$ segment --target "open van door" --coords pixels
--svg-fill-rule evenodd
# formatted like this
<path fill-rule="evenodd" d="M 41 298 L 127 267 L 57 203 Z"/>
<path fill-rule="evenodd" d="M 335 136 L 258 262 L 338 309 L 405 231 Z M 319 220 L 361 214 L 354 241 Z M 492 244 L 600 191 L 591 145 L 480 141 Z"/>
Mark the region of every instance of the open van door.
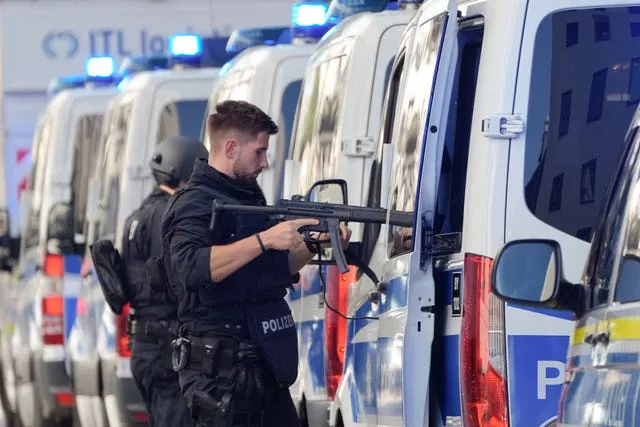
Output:
<path fill-rule="evenodd" d="M 379 384 L 378 395 L 378 425 L 397 425 L 420 426 L 429 425 L 429 380 L 431 364 L 431 348 L 434 336 L 434 321 L 435 288 L 431 253 L 431 239 L 437 189 L 454 74 L 457 57 L 457 2 L 453 0 L 434 0 L 422 6 L 418 16 L 418 24 L 412 46 L 408 48 L 405 89 L 394 126 L 399 135 L 395 142 L 389 196 L 389 210 L 414 211 L 414 226 L 410 230 L 388 225 L 388 254 L 378 289 L 380 296 L 379 304 L 378 361 Z"/>

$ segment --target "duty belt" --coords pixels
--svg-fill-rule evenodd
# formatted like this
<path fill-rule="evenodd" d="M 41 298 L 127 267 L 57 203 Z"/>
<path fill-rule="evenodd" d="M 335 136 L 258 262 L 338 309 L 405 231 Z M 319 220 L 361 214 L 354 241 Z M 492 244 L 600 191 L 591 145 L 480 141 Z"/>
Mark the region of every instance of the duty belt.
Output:
<path fill-rule="evenodd" d="M 135 340 L 149 342 L 168 341 L 176 337 L 178 333 L 178 321 L 154 320 L 130 320 L 129 325 L 128 332 Z"/>

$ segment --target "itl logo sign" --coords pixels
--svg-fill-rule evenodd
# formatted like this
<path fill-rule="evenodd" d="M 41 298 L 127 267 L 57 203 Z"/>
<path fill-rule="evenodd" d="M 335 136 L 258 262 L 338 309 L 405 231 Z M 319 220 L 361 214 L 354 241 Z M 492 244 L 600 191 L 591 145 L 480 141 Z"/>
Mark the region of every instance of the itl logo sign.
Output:
<path fill-rule="evenodd" d="M 546 360 L 548 361 L 538 361 L 537 366 L 537 400 L 545 400 L 547 397 L 547 387 L 562 385 L 564 381 L 565 363 L 560 361 Z"/>

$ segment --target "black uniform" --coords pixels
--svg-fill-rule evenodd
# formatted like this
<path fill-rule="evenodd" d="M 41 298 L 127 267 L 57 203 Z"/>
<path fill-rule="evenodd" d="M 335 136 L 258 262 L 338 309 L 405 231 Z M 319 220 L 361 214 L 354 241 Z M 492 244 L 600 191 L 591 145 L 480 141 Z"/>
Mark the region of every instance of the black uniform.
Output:
<path fill-rule="evenodd" d="M 133 213 L 125 222 L 122 244 L 122 255 L 132 288 L 132 296 L 131 305 L 135 311 L 129 323 L 130 333 L 133 342 L 131 364 L 133 376 L 150 416 L 149 421 L 150 426 L 192 426 L 191 417 L 180 392 L 177 373 L 172 369 L 170 343 L 177 334 L 177 306 L 168 299 L 166 286 L 148 279 L 146 264 L 151 257 L 160 257 L 162 248 L 161 225 L 163 213 L 171 195 L 157 188 L 143 202 L 140 208 Z"/>
<path fill-rule="evenodd" d="M 211 246 L 236 242 L 273 226 L 263 214 L 218 214 L 213 232 L 209 230 L 212 198 L 216 197 L 250 205 L 265 205 L 265 199 L 258 185 L 244 186 L 217 171 L 202 160 L 197 160 L 189 184 L 174 196 L 163 220 L 163 257 L 173 291 L 177 296 L 181 338 L 174 345 L 174 364 L 178 365 L 182 392 L 199 426 L 298 426 L 299 422 L 288 388 L 296 380 L 298 363 L 296 329 L 288 306 L 283 298 L 294 280 L 289 271 L 287 252 L 268 250 L 219 283 L 212 282 L 210 271 Z"/>

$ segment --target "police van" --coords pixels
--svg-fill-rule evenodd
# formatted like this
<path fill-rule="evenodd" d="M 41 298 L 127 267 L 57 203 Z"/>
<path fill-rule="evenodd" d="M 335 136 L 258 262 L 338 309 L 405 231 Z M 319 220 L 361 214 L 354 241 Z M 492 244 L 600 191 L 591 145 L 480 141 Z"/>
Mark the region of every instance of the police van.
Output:
<path fill-rule="evenodd" d="M 118 249 L 121 243 L 124 221 L 150 192 L 155 184 L 148 163 L 157 143 L 170 136 L 178 135 L 199 137 L 208 95 L 219 68 L 200 68 L 203 41 L 198 35 L 184 34 L 170 37 L 169 62 L 171 68 L 139 72 L 124 79 L 118 86 L 119 91 L 110 107 L 97 169 L 92 181 L 98 208 L 88 220 L 94 224 L 93 238 L 97 240 L 110 239 Z M 148 413 L 133 380 L 130 365 L 130 352 L 126 327 L 129 305 L 117 317 L 106 304 L 93 270 L 90 253 L 85 254 L 87 282 L 87 299 L 83 301 L 86 307 L 104 305 L 97 336 L 101 362 L 115 369 L 109 373 L 102 369 L 103 387 L 113 389 L 113 396 L 105 397 L 104 403 L 110 424 L 143 425 L 148 424 Z M 110 357 L 114 357 L 114 366 L 109 362 Z"/>
<path fill-rule="evenodd" d="M 404 2 L 395 5 L 398 10 L 385 10 L 388 2 L 373 2 L 366 11 L 363 3 L 359 7 L 335 0 L 330 6 L 327 19 L 332 19 L 332 10 L 340 8 L 342 22 L 336 25 L 322 40 L 308 62 L 298 108 L 294 136 L 285 174 L 285 198 L 295 194 L 304 194 L 314 182 L 328 178 L 343 178 L 349 183 L 349 204 L 362 206 L 366 204 L 369 190 L 369 177 L 375 162 L 375 141 L 379 126 L 385 91 L 389 78 L 392 64 L 405 27 L 418 9 L 415 5 Z M 340 275 L 334 266 L 323 267 L 324 283 L 320 277 L 318 266 L 310 265 L 301 270 L 301 281 L 289 298 L 298 328 L 300 366 L 297 387 L 292 388 L 296 400 L 301 401 L 310 426 L 327 425 L 329 404 L 334 398 L 343 373 L 348 321 L 339 315 L 346 312 L 349 293 L 357 279 L 355 266 L 348 274 Z M 353 240 L 362 244 L 363 236 L 361 226 L 352 222 Z"/>
<path fill-rule="evenodd" d="M 116 329 L 113 315 L 107 307 L 89 256 L 85 256 L 81 266 L 81 284 L 77 302 L 76 317 L 70 333 L 68 347 L 74 396 L 80 425 L 88 427 L 113 426 L 120 425 L 120 418 L 115 391 L 116 351 L 115 341 Z M 99 140 L 95 143 L 97 159 L 95 169 L 92 173 L 89 183 L 88 201 L 84 227 L 87 248 L 95 242 L 99 224 L 98 220 L 99 190 L 97 177 L 101 176 L 104 164 L 105 136 L 108 130 L 113 129 L 122 117 L 115 113 L 118 100 L 117 96 L 109 102 L 101 133 L 96 135 Z M 134 56 L 125 58 L 115 74 L 112 84 L 116 85 L 140 72 L 168 68 L 168 57 L 164 55 L 155 55 L 147 57 Z M 136 416 L 143 420 L 147 417 L 145 412 Z M 113 72 L 112 68 L 104 73 Z"/>
<path fill-rule="evenodd" d="M 555 424 L 564 375 L 565 362 L 572 322 L 570 313 L 502 301 L 490 292 L 489 279 L 494 257 L 505 242 L 523 238 L 543 238 L 557 240 L 564 256 L 562 267 L 568 281 L 578 282 L 607 184 L 621 151 L 624 134 L 640 96 L 636 68 L 640 44 L 634 42 L 640 10 L 631 0 L 558 0 L 551 2 L 520 0 L 432 0 L 424 3 L 405 30 L 394 60 L 376 150 L 376 161 L 382 166 L 372 174 L 368 205 L 414 213 L 413 228 L 364 226 L 363 236 L 371 234 L 375 241 L 370 267 L 380 273 L 374 282 L 365 276 L 349 288 L 347 313 L 351 319 L 347 335 L 343 376 L 331 406 L 330 425 L 445 425 L 542 426 Z"/>
<path fill-rule="evenodd" d="M 33 141 L 33 161 L 26 194 L 22 201 L 21 213 L 23 217 L 21 251 L 17 271 L 20 288 L 16 300 L 16 323 L 11 346 L 17 401 L 17 413 L 25 426 L 38 426 L 47 421 L 56 422 L 72 418 L 74 411 L 74 402 L 69 373 L 69 356 L 66 346 L 75 316 L 80 277 L 80 259 L 85 247 L 84 220 L 87 202 L 89 176 L 95 165 L 95 153 L 105 109 L 116 91 L 110 84 L 110 76 L 101 72 L 102 64 L 110 62 L 111 58 L 98 57 L 87 60 L 87 83 L 81 88 L 68 88 L 57 93 L 48 103 L 38 122 Z"/>
<path fill-rule="evenodd" d="M 518 304 L 571 311 L 577 320 L 572 336 L 563 391 L 559 405 L 558 425 L 637 425 L 638 357 L 638 328 L 640 292 L 638 285 L 640 261 L 640 158 L 640 141 L 638 131 L 640 124 L 640 110 L 637 111 L 623 145 L 616 141 L 620 161 L 610 180 L 602 210 L 595 228 L 593 240 L 580 282 L 566 281 L 563 272 L 562 250 L 556 241 L 547 239 L 521 239 L 508 242 L 497 256 L 492 273 L 492 291 L 506 300 Z"/>
<path fill-rule="evenodd" d="M 270 115 L 281 131 L 271 137 L 267 154 L 268 168 L 262 171 L 258 179 L 268 203 L 272 203 L 282 196 L 284 162 L 291 138 L 293 123 L 303 75 L 307 60 L 315 48 L 314 44 L 281 44 L 271 45 L 285 30 L 277 31 L 276 37 L 266 38 L 259 33 L 270 30 L 256 28 L 235 31 L 253 32 L 255 36 L 250 41 L 246 36 L 244 45 L 262 43 L 266 45 L 248 47 L 221 68 L 218 79 L 214 83 L 202 128 L 202 138 L 206 146 L 210 151 L 210 143 L 206 127 L 206 118 L 213 113 L 217 104 L 228 99 L 247 101 L 256 105 Z M 240 50 L 233 42 L 236 38 L 233 33 L 226 48 L 234 52 Z"/>

